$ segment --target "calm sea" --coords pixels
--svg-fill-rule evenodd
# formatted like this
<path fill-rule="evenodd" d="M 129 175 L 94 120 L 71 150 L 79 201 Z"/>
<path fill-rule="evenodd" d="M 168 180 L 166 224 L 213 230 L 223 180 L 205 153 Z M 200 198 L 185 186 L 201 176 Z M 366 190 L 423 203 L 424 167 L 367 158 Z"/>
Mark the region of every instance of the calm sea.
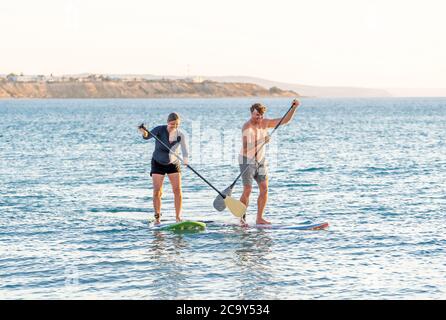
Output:
<path fill-rule="evenodd" d="M 0 100 L 0 299 L 391 299 L 446 299 L 446 99 L 304 99 L 293 121 L 275 132 L 268 150 L 270 166 L 270 192 L 265 217 L 276 224 L 291 225 L 327 221 L 331 225 L 327 231 L 262 230 L 215 225 L 200 233 L 170 233 L 151 230 L 149 220 L 153 217 L 150 163 L 153 141 L 144 141 L 135 128 L 143 121 L 149 128 L 165 123 L 168 113 L 177 110 L 183 117 L 182 128 L 189 138 L 191 165 L 219 189 L 225 189 L 238 174 L 237 155 L 242 124 L 248 119 L 250 104 L 259 101 L 267 105 L 269 117 L 280 117 L 290 106 L 290 99 L 63 100 Z M 215 220 L 224 223 L 237 223 L 229 211 L 216 212 L 211 204 L 217 194 L 188 169 L 183 169 L 184 219 Z M 163 221 L 174 221 L 173 195 L 167 179 L 164 186 L 163 205 Z M 255 221 L 257 191 L 254 187 L 247 222 Z M 235 197 L 240 196 L 242 188 L 240 181 L 233 192 Z"/>

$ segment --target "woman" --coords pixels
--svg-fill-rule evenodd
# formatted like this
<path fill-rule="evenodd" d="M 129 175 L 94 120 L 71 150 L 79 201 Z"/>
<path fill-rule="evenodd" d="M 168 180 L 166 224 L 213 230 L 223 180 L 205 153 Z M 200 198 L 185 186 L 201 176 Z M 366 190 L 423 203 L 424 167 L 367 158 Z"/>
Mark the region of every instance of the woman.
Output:
<path fill-rule="evenodd" d="M 180 162 L 177 157 L 170 152 L 171 151 L 178 155 L 180 145 L 185 166 L 188 164 L 188 152 L 186 138 L 183 132 L 178 129 L 181 121 L 178 113 L 170 113 L 167 120 L 167 125 L 158 126 L 149 132 L 144 127 L 138 127 L 144 139 L 151 139 L 153 134 L 167 146 L 155 140 L 155 147 L 151 162 L 151 170 L 150 174 L 153 182 L 153 202 L 155 214 L 155 224 L 159 224 L 161 216 L 161 203 L 162 189 L 165 175 L 167 174 L 171 184 L 175 200 L 176 221 L 181 222 L 182 206 L 181 173 Z M 165 147 L 169 146 L 170 150 Z"/>

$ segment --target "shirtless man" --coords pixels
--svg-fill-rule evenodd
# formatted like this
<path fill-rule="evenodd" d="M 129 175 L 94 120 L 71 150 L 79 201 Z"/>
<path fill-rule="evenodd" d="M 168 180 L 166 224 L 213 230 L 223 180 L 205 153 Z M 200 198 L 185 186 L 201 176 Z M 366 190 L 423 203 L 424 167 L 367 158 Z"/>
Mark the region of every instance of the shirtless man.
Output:
<path fill-rule="evenodd" d="M 240 199 L 241 202 L 248 206 L 250 194 L 251 194 L 253 181 L 255 179 L 259 187 L 259 196 L 257 202 L 257 215 L 256 224 L 270 224 L 270 222 L 264 219 L 263 216 L 268 197 L 268 187 L 267 164 L 265 160 L 265 149 L 262 144 L 269 142 L 268 129 L 273 128 L 279 123 L 281 119 L 269 119 L 263 118 L 267 108 L 260 103 L 256 103 L 251 106 L 251 119 L 245 123 L 242 128 L 242 147 L 240 151 L 239 159 L 240 169 L 242 173 L 243 187 L 243 193 Z M 281 124 L 286 124 L 291 121 L 300 103 L 296 98 L 292 103 L 292 109 L 283 120 Z M 243 216 L 241 220 L 242 224 L 246 223 L 246 216 Z"/>

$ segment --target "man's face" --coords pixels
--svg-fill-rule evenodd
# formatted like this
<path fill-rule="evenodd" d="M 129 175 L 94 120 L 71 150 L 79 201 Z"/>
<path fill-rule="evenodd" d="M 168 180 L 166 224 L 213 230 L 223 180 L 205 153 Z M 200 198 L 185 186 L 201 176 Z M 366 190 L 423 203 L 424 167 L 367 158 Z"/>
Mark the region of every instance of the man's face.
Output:
<path fill-rule="evenodd" d="M 255 123 L 259 123 L 263 118 L 263 114 L 259 113 L 255 108 L 254 110 L 251 114 L 251 120 Z"/>

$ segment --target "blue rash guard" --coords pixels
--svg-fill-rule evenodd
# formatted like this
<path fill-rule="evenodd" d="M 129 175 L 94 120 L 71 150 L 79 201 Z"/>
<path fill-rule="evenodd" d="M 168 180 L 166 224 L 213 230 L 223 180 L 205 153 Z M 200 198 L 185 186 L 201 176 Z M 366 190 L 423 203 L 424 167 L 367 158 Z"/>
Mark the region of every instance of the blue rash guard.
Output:
<path fill-rule="evenodd" d="M 150 131 L 148 136 L 143 138 L 147 140 L 153 137 L 151 136 L 154 135 L 170 148 L 173 153 L 179 155 L 179 148 L 181 144 L 182 155 L 184 159 L 188 159 L 188 151 L 186 137 L 182 131 L 178 129 L 176 131 L 175 140 L 171 143 L 169 140 L 169 133 L 167 130 L 167 125 L 162 125 L 154 128 Z M 159 142 L 155 140 L 155 148 L 152 156 L 155 161 L 163 165 L 176 164 L 180 162 L 176 156 L 171 154 L 169 150 Z"/>

